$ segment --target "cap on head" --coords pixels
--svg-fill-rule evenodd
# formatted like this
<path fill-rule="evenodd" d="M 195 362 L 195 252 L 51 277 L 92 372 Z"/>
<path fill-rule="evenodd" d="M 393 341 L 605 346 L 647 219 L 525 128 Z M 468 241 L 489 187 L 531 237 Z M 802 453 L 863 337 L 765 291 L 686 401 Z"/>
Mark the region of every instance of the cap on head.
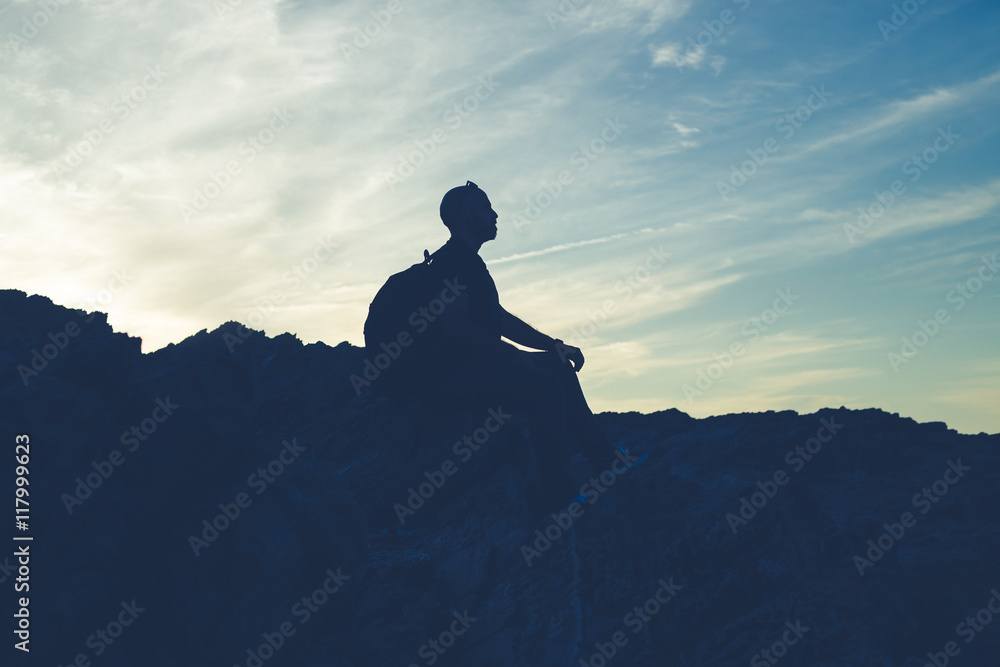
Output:
<path fill-rule="evenodd" d="M 453 188 L 446 193 L 442 199 L 439 210 L 441 219 L 446 226 L 451 229 L 462 220 L 463 209 L 470 196 L 477 196 L 473 193 L 483 193 L 476 184 L 468 180 L 465 185 Z"/>

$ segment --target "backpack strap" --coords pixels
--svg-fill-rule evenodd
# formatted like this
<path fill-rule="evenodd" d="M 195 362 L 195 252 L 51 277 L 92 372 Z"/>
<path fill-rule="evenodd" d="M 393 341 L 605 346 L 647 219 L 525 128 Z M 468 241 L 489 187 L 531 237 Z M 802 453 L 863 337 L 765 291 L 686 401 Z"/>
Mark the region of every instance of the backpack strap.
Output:
<path fill-rule="evenodd" d="M 428 249 L 424 249 L 423 253 L 424 255 L 423 264 L 430 265 L 432 260 L 444 247 L 444 245 L 433 253 L 429 253 Z"/>

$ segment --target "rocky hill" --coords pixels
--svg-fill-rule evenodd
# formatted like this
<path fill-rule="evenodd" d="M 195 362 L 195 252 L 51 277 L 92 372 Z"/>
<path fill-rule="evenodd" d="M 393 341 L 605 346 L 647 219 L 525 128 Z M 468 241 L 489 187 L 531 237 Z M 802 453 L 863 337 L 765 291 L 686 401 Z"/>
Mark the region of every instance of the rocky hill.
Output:
<path fill-rule="evenodd" d="M 3 664 L 66 665 L 371 667 L 384 665 L 561 666 L 641 665 L 982 666 L 1000 664 L 1000 518 L 993 497 L 1000 471 L 1000 435 L 961 435 L 940 423 L 920 423 L 875 409 L 735 414 L 699 420 L 677 411 L 600 415 L 618 440 L 649 459 L 621 475 L 591 476 L 582 459 L 576 464 L 591 501 L 573 515 L 535 519 L 523 502 L 526 480 L 535 474 L 525 419 L 497 405 L 492 413 L 444 414 L 416 404 L 357 395 L 348 377 L 361 370 L 362 350 L 348 345 L 303 344 L 289 333 L 271 338 L 231 322 L 152 353 L 141 355 L 139 339 L 112 330 L 103 314 L 63 308 L 42 297 L 0 290 L 0 432 L 4 441 L 4 504 L 14 508 L 15 437 L 29 435 L 29 530 L 18 531 L 11 516 L 9 536 L 27 536 L 0 556 L 0 602 L 7 622 Z M 30 656 L 14 649 L 19 596 L 30 595 Z M 30 544 L 29 591 L 16 593 L 18 549 Z"/>

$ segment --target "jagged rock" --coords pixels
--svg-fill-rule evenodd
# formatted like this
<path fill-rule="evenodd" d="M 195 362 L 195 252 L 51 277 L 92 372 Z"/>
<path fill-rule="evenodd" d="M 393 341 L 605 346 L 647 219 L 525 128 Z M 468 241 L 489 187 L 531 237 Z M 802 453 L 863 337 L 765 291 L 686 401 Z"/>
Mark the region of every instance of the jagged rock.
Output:
<path fill-rule="evenodd" d="M 999 582 L 996 565 L 1000 536 L 992 491 L 1000 466 L 999 435 L 962 436 L 940 423 L 922 424 L 877 410 L 826 409 L 807 416 L 788 411 L 694 419 L 679 411 L 600 415 L 617 440 L 650 457 L 599 492 L 570 530 L 531 517 L 523 502 L 526 480 L 536 475 L 524 418 L 516 415 L 474 450 L 463 440 L 482 426 L 486 413 L 443 414 L 416 403 L 356 395 L 348 377 L 361 369 L 362 351 L 345 343 L 304 345 L 289 333 L 272 339 L 232 322 L 143 356 L 137 339 L 112 331 L 104 315 L 61 308 L 46 298 L 0 291 L 0 427 L 11 448 L 16 432 L 31 435 L 31 605 L 34 661 L 68 666 L 82 653 L 96 665 L 393 665 L 504 665 L 593 665 L 606 664 L 637 665 L 773 664 L 761 655 L 799 623 L 808 629 L 779 661 L 788 665 L 922 665 L 949 641 L 958 642 L 961 665 L 992 665 L 1000 646 L 1000 625 L 987 625 L 967 644 L 956 626 L 985 606 Z M 908 510 L 916 520 L 877 560 L 859 567 L 857 560 Z M 133 602 L 144 611 L 109 644 L 97 636 Z M 808 459 L 794 451 L 820 434 L 833 435 Z M 913 496 L 949 477 L 936 501 Z M 440 657 L 427 642 L 442 636 L 449 647 Z M 73 321 L 80 331 L 59 344 Z M 11 578 L 8 557 L 0 578 Z"/>

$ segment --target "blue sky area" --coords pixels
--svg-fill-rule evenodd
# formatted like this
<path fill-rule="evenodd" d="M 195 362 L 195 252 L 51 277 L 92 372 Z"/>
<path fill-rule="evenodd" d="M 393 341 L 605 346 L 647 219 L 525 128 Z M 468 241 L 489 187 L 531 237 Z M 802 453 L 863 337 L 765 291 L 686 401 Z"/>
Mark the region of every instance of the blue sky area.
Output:
<path fill-rule="evenodd" d="M 3 2 L 0 119 L 0 256 L 5 286 L 47 295 L 59 304 L 107 311 L 114 328 L 142 337 L 145 352 L 233 319 L 275 335 L 289 330 L 305 341 L 361 343 L 367 305 L 385 278 L 447 240 L 436 210 L 444 191 L 470 178 L 487 191 L 500 215 L 498 239 L 482 248 L 506 307 L 543 331 L 581 345 L 588 359 L 580 377 L 596 410 L 649 411 L 676 407 L 696 416 L 760 410 L 878 407 L 923 421 L 943 421 L 962 432 L 1000 432 L 1000 320 L 998 106 L 1000 99 L 1000 5 L 994 2 L 619 1 L 615 2 L 277 2 L 273 1 L 99 2 Z"/>

